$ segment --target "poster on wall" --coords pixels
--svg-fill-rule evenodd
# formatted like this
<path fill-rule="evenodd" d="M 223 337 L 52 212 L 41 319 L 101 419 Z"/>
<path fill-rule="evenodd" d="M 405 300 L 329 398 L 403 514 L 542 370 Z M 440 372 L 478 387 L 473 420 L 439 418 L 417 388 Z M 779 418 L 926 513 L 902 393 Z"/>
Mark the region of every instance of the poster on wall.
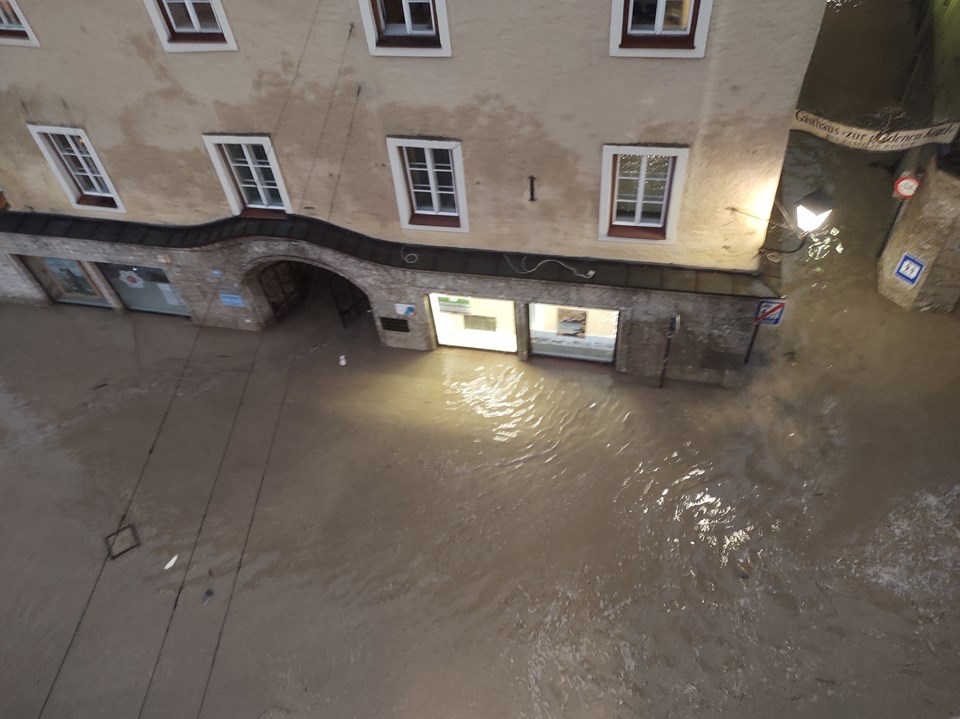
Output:
<path fill-rule="evenodd" d="M 78 261 L 53 258 L 44 258 L 44 262 L 48 268 L 54 280 L 60 287 L 61 291 L 69 295 L 75 295 L 83 297 L 100 297 L 100 293 L 93 286 Z"/>
<path fill-rule="evenodd" d="M 581 310 L 565 308 L 558 308 L 557 313 L 557 334 L 561 336 L 584 338 L 586 333 L 586 326 L 587 314 L 585 310 Z"/>
<path fill-rule="evenodd" d="M 470 298 L 442 296 L 437 297 L 438 306 L 441 312 L 469 315 L 471 313 L 470 304 Z"/>

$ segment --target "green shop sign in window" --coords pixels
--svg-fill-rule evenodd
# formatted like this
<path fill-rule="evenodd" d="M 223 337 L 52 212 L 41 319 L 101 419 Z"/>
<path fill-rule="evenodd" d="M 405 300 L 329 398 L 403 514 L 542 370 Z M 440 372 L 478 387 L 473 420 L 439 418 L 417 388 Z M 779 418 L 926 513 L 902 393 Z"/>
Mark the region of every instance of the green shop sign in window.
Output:
<path fill-rule="evenodd" d="M 470 298 L 463 298 L 443 296 L 437 296 L 438 306 L 441 312 L 454 313 L 468 315 L 471 313 L 470 306 Z"/>

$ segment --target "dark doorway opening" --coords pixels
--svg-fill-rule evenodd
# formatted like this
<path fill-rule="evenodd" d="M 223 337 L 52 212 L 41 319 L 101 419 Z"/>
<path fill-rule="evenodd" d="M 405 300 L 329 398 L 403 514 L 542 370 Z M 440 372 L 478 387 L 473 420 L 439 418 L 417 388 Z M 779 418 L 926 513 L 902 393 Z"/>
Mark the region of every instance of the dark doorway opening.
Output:
<path fill-rule="evenodd" d="M 278 261 L 264 267 L 257 274 L 258 281 L 278 323 L 283 321 L 302 307 L 309 307 L 311 313 L 328 308 L 335 310 L 343 327 L 370 313 L 370 303 L 364 292 L 343 277 L 318 267 L 299 262 Z"/>

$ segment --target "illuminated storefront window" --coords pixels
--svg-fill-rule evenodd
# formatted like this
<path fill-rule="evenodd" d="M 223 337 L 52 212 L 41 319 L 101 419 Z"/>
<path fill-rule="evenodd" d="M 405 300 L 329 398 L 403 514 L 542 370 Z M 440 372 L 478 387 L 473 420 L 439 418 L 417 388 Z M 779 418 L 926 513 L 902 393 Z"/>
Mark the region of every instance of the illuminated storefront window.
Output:
<path fill-rule="evenodd" d="M 600 362 L 614 362 L 619 311 L 613 310 L 578 308 L 535 303 L 530 304 L 530 329 L 531 351 L 534 354 Z"/>
<path fill-rule="evenodd" d="M 51 299 L 57 302 L 105 307 L 109 307 L 110 303 L 101 293 L 81 263 L 75 260 L 44 257 L 22 257 L 24 262 L 40 283 Z"/>
<path fill-rule="evenodd" d="M 431 293 L 429 296 L 438 342 L 444 345 L 509 352 L 517 352 L 517 343 L 514 305 L 512 301 Z"/>
<path fill-rule="evenodd" d="M 99 264 L 103 274 L 120 297 L 126 307 L 132 310 L 187 316 L 190 312 L 163 271 L 158 268 L 112 264 Z"/>

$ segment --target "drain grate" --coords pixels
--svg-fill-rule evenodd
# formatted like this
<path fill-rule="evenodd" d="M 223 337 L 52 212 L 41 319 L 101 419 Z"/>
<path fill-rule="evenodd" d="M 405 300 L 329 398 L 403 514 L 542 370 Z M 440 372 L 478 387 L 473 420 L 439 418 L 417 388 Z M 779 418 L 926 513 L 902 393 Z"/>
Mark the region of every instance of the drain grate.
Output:
<path fill-rule="evenodd" d="M 109 535 L 105 539 L 108 555 L 111 560 L 116 558 L 137 547 L 140 546 L 140 539 L 134 524 L 128 524 Z"/>

